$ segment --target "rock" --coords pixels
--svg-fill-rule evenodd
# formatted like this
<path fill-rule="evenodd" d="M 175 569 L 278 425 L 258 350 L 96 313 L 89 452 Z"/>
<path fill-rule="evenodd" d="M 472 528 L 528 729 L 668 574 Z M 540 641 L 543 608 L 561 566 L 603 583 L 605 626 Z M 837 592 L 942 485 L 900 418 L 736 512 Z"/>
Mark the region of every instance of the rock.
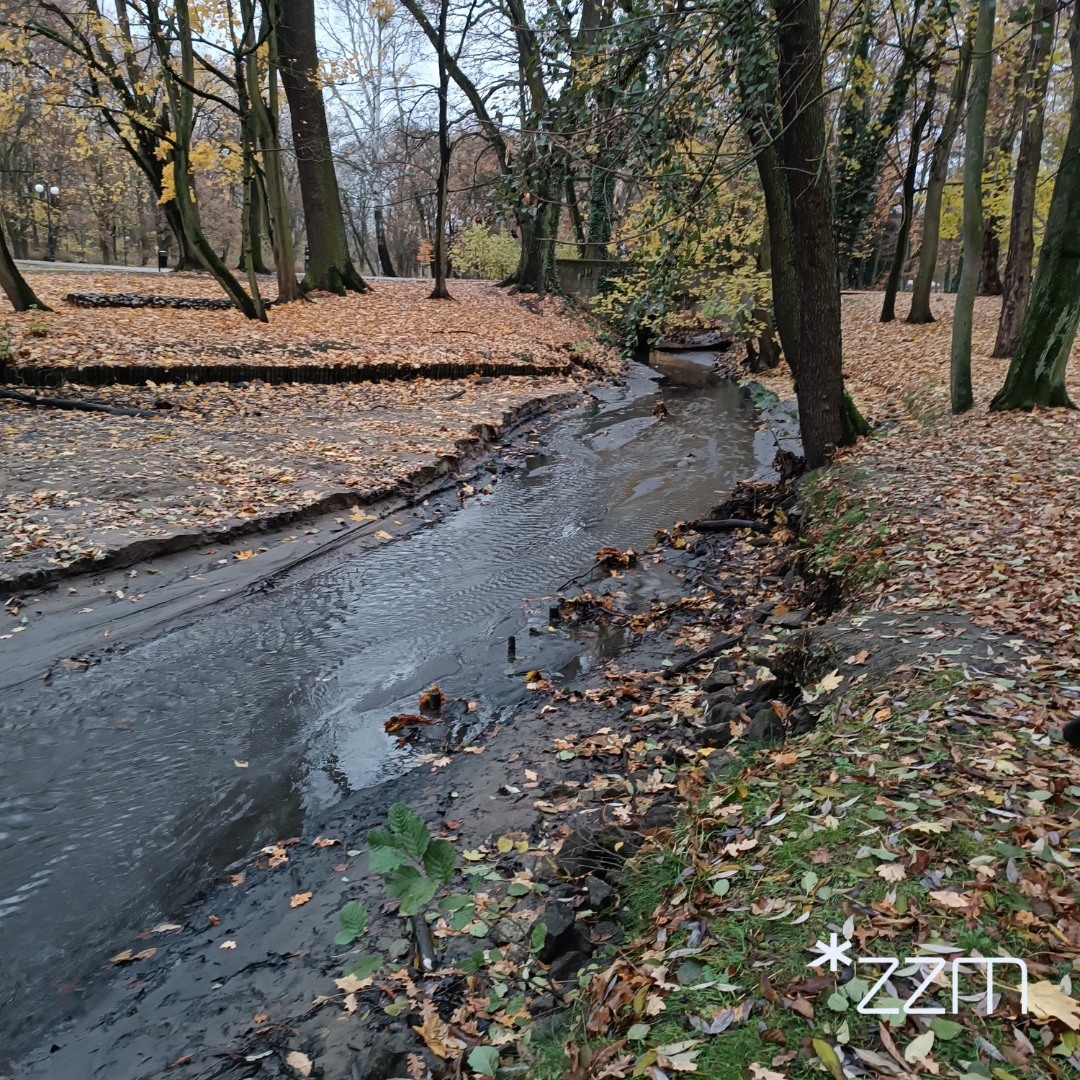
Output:
<path fill-rule="evenodd" d="M 614 895 L 614 889 L 606 882 L 590 874 L 585 880 L 588 897 L 588 908 L 595 912 L 601 912 L 611 905 Z"/>
<path fill-rule="evenodd" d="M 788 718 L 788 726 L 792 735 L 800 735 L 808 733 L 816 728 L 818 718 L 816 714 L 805 705 L 797 705 L 792 711 Z"/>
<path fill-rule="evenodd" d="M 730 671 L 721 669 L 727 661 L 720 661 L 712 670 L 700 686 L 707 693 L 735 686 L 736 676 Z"/>
<path fill-rule="evenodd" d="M 572 878 L 582 878 L 589 874 L 600 877 L 606 877 L 613 872 L 617 872 L 625 861 L 639 849 L 642 839 L 636 834 L 617 827 L 611 827 L 597 832 L 576 830 L 567 836 L 555 861 L 556 867 L 565 875 Z"/>
<path fill-rule="evenodd" d="M 495 923 L 491 929 L 491 937 L 498 944 L 518 944 L 525 940 L 529 932 L 528 927 L 519 920 L 504 918 Z"/>
<path fill-rule="evenodd" d="M 811 613 L 809 609 L 800 609 L 789 611 L 783 614 L 771 616 L 767 621 L 768 625 L 781 628 L 794 629 L 802 626 L 808 619 Z"/>
<path fill-rule="evenodd" d="M 785 725 L 771 708 L 762 708 L 756 712 L 743 734 L 742 741 L 751 746 L 767 746 L 782 742 L 786 736 Z"/>
<path fill-rule="evenodd" d="M 699 746 L 717 749 L 723 748 L 731 742 L 732 736 L 730 724 L 725 723 L 710 726 L 699 730 L 694 735 Z"/>
<path fill-rule="evenodd" d="M 703 711 L 703 718 L 706 726 L 714 726 L 731 722 L 740 719 L 740 710 L 727 696 L 709 695 L 706 701 Z"/>
<path fill-rule="evenodd" d="M 708 781 L 726 780 L 730 779 L 730 772 L 733 765 L 739 763 L 739 759 L 724 750 L 708 757 L 705 764 L 705 774 Z"/>
<path fill-rule="evenodd" d="M 736 695 L 735 704 L 744 706 L 749 710 L 770 700 L 775 697 L 779 689 L 779 682 L 775 679 L 769 679 L 746 688 Z"/>
<path fill-rule="evenodd" d="M 549 963 L 566 950 L 572 942 L 576 942 L 577 936 L 575 927 L 576 913 L 569 904 L 550 901 L 539 921 L 548 928 L 544 943 L 538 954 L 540 960 L 545 963 Z"/>
<path fill-rule="evenodd" d="M 579 949 L 561 953 L 551 964 L 549 970 L 549 975 L 555 982 L 565 982 L 569 980 L 576 980 L 579 971 L 589 961 L 589 956 Z"/>
<path fill-rule="evenodd" d="M 664 828 L 672 826 L 679 817 L 679 811 L 677 807 L 671 804 L 654 804 L 648 810 L 644 817 L 644 825 L 648 828 Z"/>

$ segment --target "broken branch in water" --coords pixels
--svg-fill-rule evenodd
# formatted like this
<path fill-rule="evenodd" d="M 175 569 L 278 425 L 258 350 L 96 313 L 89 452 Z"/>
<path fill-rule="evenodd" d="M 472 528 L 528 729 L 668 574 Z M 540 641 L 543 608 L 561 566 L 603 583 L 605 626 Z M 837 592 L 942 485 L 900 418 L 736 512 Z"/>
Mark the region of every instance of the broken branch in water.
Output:
<path fill-rule="evenodd" d="M 767 533 L 773 527 L 768 523 L 746 519 L 732 518 L 724 519 L 702 519 L 690 523 L 689 528 L 699 532 L 712 532 L 743 529 L 745 528 Z"/>

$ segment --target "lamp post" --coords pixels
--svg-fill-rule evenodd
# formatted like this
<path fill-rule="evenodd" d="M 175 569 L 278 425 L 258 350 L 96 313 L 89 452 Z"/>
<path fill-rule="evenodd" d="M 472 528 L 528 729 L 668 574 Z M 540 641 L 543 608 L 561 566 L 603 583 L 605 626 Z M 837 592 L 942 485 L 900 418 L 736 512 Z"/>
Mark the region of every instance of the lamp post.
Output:
<path fill-rule="evenodd" d="M 47 217 L 47 261 L 56 261 L 56 236 L 54 228 L 52 215 L 53 201 L 60 193 L 59 188 L 55 185 L 48 187 L 39 182 L 34 185 L 34 190 L 46 205 Z"/>

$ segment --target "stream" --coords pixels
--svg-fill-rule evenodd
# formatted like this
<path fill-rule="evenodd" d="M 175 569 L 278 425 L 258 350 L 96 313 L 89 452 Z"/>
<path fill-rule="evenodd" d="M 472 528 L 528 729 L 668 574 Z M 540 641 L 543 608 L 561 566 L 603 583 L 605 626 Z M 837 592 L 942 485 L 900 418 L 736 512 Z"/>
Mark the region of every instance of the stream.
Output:
<path fill-rule="evenodd" d="M 210 608 L 188 626 L 168 628 L 81 673 L 22 683 L 4 693 L 0 730 L 0 1049 L 18 1051 L 55 1020 L 65 1000 L 136 932 L 176 912 L 237 860 L 263 844 L 300 833 L 307 818 L 352 792 L 389 779 L 408 765 L 408 756 L 382 728 L 390 714 L 415 711 L 418 692 L 435 681 L 447 695 L 476 701 L 475 726 L 511 722 L 529 667 L 570 680 L 619 643 L 592 636 L 547 632 L 547 595 L 590 566 L 600 546 L 646 548 L 656 530 L 703 513 L 758 466 L 751 410 L 738 389 L 728 384 L 661 389 L 639 375 L 626 390 L 601 390 L 603 399 L 548 424 L 539 439 L 508 458 L 515 468 L 501 475 L 490 496 L 479 497 L 400 541 L 365 551 L 346 545 L 299 568 L 275 586 L 232 606 Z M 669 412 L 662 421 L 653 414 L 659 392 Z M 518 658 L 507 661 L 508 636 L 516 635 Z M 652 591 L 675 588 L 658 573 Z"/>

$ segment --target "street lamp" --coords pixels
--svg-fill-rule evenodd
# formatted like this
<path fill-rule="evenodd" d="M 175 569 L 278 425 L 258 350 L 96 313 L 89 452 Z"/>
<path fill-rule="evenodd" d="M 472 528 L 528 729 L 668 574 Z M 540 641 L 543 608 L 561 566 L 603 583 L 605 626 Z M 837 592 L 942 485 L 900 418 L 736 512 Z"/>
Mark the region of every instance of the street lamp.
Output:
<path fill-rule="evenodd" d="M 35 183 L 34 190 L 45 203 L 47 212 L 47 243 L 48 251 L 46 257 L 47 261 L 56 261 L 56 236 L 54 228 L 52 215 L 53 201 L 59 195 L 60 191 L 58 187 L 54 185 L 47 188 L 43 183 Z"/>

